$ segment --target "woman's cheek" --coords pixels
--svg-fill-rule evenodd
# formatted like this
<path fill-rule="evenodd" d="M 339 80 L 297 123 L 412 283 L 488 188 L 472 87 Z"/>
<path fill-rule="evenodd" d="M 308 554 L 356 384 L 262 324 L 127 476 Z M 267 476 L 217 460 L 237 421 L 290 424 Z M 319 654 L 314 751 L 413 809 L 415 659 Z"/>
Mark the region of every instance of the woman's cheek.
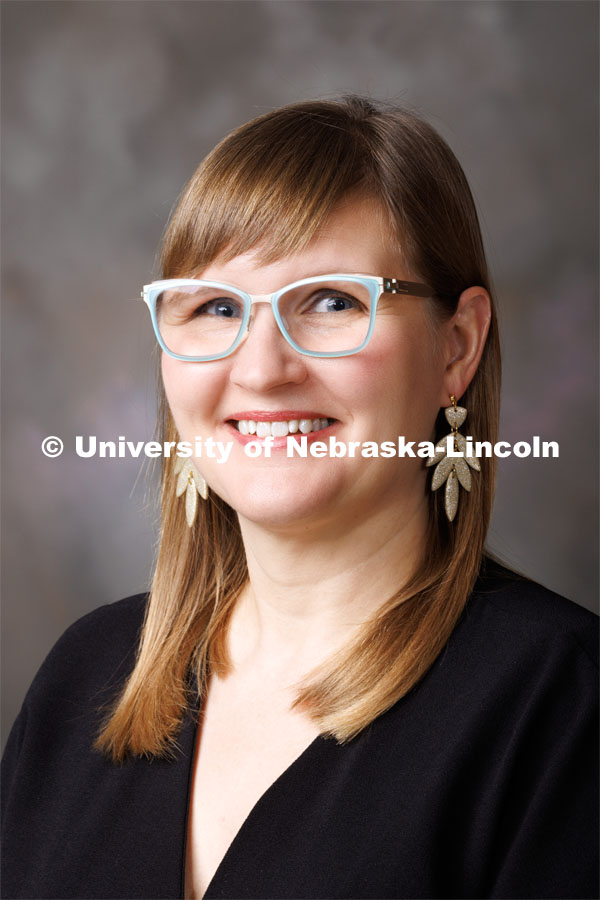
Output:
<path fill-rule="evenodd" d="M 207 369 L 209 364 L 195 363 L 188 363 L 173 359 L 164 354 L 161 367 L 164 388 L 170 410 L 178 425 L 178 419 L 193 417 L 199 420 L 208 415 L 220 395 L 215 379 Z"/>

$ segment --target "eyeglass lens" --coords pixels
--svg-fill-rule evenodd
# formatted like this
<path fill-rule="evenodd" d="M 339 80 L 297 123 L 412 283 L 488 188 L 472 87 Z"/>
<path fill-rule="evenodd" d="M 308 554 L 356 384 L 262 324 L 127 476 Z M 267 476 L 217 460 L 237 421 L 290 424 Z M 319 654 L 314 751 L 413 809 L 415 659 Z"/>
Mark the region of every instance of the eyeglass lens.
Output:
<path fill-rule="evenodd" d="M 364 284 L 334 278 L 330 281 L 302 285 L 285 291 L 279 298 L 278 310 L 287 334 L 301 349 L 316 352 L 335 352 L 353 350 L 360 346 L 367 336 L 371 314 L 371 299 L 369 291 Z M 210 356 L 226 352 L 235 342 L 242 326 L 244 311 L 244 298 L 233 289 L 189 285 L 159 293 L 156 304 L 157 321 L 163 342 L 170 351 L 182 356 Z"/>

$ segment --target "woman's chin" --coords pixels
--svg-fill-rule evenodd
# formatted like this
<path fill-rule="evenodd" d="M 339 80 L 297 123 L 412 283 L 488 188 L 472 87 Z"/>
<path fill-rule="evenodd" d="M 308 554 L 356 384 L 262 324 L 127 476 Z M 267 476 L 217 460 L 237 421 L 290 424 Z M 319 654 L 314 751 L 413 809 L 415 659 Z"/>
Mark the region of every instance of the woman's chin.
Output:
<path fill-rule="evenodd" d="M 340 484 L 336 487 L 327 482 L 319 484 L 308 479 L 300 479 L 287 477 L 263 479 L 259 477 L 240 484 L 230 484 L 221 492 L 217 491 L 238 514 L 241 518 L 260 526 L 280 530 L 285 530 L 299 526 L 306 528 L 311 522 L 316 526 L 319 521 L 327 520 L 336 515 L 336 511 L 340 498 Z"/>

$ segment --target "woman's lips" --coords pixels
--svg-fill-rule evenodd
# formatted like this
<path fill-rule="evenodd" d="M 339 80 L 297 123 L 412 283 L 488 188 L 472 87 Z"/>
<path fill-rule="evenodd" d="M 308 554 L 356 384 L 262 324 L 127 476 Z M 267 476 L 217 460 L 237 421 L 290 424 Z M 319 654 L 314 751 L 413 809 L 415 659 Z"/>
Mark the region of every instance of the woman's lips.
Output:
<path fill-rule="evenodd" d="M 283 411 L 275 413 L 245 413 L 236 415 L 226 420 L 226 425 L 240 443 L 246 444 L 252 441 L 262 441 L 268 437 L 273 438 L 271 445 L 274 449 L 287 447 L 287 440 L 289 436 L 300 438 L 304 436 L 310 441 L 320 438 L 326 429 L 330 428 L 339 420 L 306 412 L 289 414 Z"/>

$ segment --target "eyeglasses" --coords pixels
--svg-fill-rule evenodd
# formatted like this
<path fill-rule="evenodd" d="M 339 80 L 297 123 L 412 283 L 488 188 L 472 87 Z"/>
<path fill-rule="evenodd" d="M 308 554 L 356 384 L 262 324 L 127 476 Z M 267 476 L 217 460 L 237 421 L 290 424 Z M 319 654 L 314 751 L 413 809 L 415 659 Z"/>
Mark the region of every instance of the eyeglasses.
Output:
<path fill-rule="evenodd" d="M 149 308 L 156 337 L 163 351 L 173 358 L 193 362 L 213 361 L 223 358 L 234 352 L 247 333 L 253 303 L 270 303 L 277 324 L 284 338 L 299 353 L 314 357 L 340 357 L 359 353 L 367 344 L 373 331 L 378 302 L 383 293 L 430 297 L 434 295 L 432 289 L 425 284 L 398 280 L 393 278 L 356 274 L 332 274 L 306 278 L 292 283 L 269 295 L 252 295 L 226 283 L 194 279 L 172 279 L 153 282 L 143 287 L 142 296 Z"/>

